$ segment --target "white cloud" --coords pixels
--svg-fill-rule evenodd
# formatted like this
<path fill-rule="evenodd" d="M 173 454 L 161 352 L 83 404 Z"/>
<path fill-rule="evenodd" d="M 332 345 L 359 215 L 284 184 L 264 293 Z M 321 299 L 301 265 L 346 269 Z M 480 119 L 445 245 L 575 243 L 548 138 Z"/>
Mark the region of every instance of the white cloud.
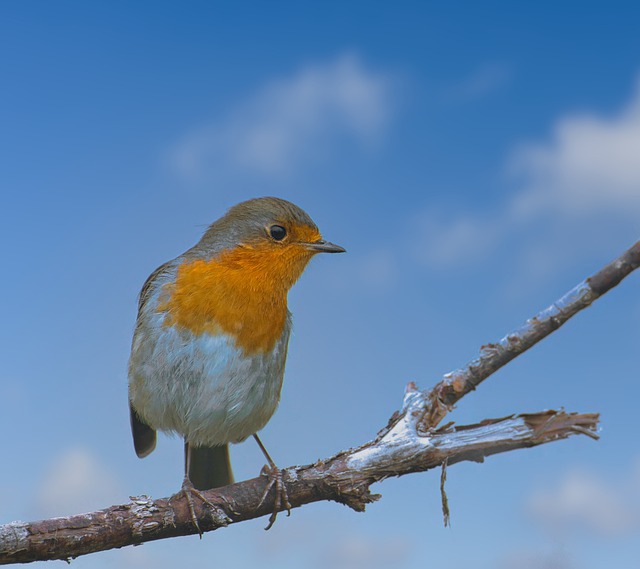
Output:
<path fill-rule="evenodd" d="M 521 144 L 508 160 L 507 168 L 516 185 L 503 204 L 493 211 L 462 215 L 428 212 L 415 227 L 420 250 L 416 256 L 432 269 L 450 268 L 485 258 L 498 244 L 507 242 L 520 248 L 515 272 L 524 273 L 516 279 L 519 287 L 525 279 L 548 277 L 569 256 L 579 257 L 581 251 L 592 254 L 621 235 L 635 234 L 640 217 L 640 84 L 628 104 L 612 117 L 570 114 L 557 121 L 548 140 L 544 142 Z"/>
<path fill-rule="evenodd" d="M 527 217 L 542 215 L 549 211 L 566 215 L 599 215 L 604 212 L 640 217 L 640 80 L 631 102 L 617 115 L 611 118 L 599 117 L 593 114 L 569 116 L 558 121 L 549 142 L 523 145 L 512 157 L 511 169 L 524 178 L 524 187 L 512 204 L 514 214 Z"/>
<path fill-rule="evenodd" d="M 260 89 L 256 95 L 242 102 L 225 118 L 190 133 L 173 149 L 171 158 L 178 171 L 187 176 L 197 177 L 231 169 L 237 173 L 242 172 L 268 176 L 289 174 L 301 165 L 321 159 L 341 137 L 350 137 L 366 147 L 376 142 L 390 119 L 393 82 L 389 76 L 366 69 L 357 56 L 345 55 L 326 64 L 307 67 L 291 77 L 274 81 Z"/>
<path fill-rule="evenodd" d="M 542 489 L 534 493 L 528 505 L 529 511 L 540 524 L 554 535 L 565 535 L 578 530 L 602 537 L 611 537 L 640 532 L 640 476 L 632 476 L 625 480 L 605 480 L 590 472 L 577 470 L 567 474 L 555 488 Z"/>
<path fill-rule="evenodd" d="M 114 475 L 89 450 L 80 448 L 74 448 L 66 451 L 57 457 L 44 473 L 44 478 L 39 490 L 39 508 L 42 516 L 46 517 L 76 514 L 110 506 L 117 499 L 123 500 Z"/>

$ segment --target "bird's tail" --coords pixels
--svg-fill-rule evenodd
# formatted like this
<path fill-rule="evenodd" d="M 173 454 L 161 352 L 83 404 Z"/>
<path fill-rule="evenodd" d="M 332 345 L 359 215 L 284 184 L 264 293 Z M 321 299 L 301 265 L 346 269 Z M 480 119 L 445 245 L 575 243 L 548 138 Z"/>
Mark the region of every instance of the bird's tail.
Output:
<path fill-rule="evenodd" d="M 220 446 L 208 447 L 195 447 L 187 443 L 185 446 L 185 459 L 187 467 L 187 471 L 189 479 L 195 488 L 199 490 L 206 490 L 220 487 L 228 485 L 234 482 L 230 461 L 228 444 Z"/>

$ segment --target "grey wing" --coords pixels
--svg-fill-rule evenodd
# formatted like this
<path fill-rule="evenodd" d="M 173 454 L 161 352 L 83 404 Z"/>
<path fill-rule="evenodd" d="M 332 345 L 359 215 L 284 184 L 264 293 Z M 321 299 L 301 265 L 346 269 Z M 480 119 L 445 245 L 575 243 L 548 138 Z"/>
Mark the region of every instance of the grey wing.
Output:
<path fill-rule="evenodd" d="M 152 272 L 145 282 L 139 294 L 138 309 L 138 313 L 137 317 L 139 322 L 142 312 L 146 304 L 154 290 L 154 286 L 157 280 L 166 273 L 168 273 L 173 267 L 175 260 L 164 263 Z"/>
<path fill-rule="evenodd" d="M 138 457 L 143 458 L 150 454 L 155 449 L 157 436 L 155 429 L 148 425 L 140 416 L 130 401 L 129 403 L 130 411 L 130 422 L 135 451 Z M 143 286 L 139 296 L 137 321 L 136 324 L 136 333 L 138 329 L 143 310 L 154 289 L 154 285 L 157 279 L 169 270 L 172 262 L 171 261 L 160 266 L 148 277 Z"/>

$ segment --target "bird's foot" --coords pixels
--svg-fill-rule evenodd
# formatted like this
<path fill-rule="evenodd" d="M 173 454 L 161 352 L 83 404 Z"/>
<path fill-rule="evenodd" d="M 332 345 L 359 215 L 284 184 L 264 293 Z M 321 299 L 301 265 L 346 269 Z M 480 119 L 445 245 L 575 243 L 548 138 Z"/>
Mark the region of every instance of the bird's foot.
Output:
<path fill-rule="evenodd" d="M 194 506 L 193 500 L 193 496 L 195 496 L 208 506 L 215 509 L 215 505 L 205 498 L 203 494 L 197 489 L 193 485 L 187 476 L 185 476 L 180 493 L 184 495 L 187 502 L 192 521 L 199 535 L 200 539 L 202 539 L 203 533 L 199 525 Z"/>
<path fill-rule="evenodd" d="M 283 476 L 283 471 L 278 468 L 274 463 L 270 465 L 265 465 L 261 471 L 261 475 L 267 476 L 269 480 L 260 500 L 258 508 L 263 504 L 272 487 L 275 487 L 275 496 L 274 507 L 265 530 L 269 530 L 275 522 L 279 511 L 283 506 L 287 511 L 287 515 L 290 515 L 292 506 L 289 501 L 288 494 Z"/>

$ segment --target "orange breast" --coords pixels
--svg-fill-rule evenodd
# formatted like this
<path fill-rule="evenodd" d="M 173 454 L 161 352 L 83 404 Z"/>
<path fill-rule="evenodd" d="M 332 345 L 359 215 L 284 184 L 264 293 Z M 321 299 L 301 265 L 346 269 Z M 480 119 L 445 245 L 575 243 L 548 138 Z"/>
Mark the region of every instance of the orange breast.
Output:
<path fill-rule="evenodd" d="M 179 266 L 175 282 L 165 286 L 158 309 L 167 313 L 165 325 L 182 327 L 196 334 L 206 333 L 213 334 L 223 332 L 236 339 L 236 345 L 249 355 L 272 350 L 283 333 L 287 317 L 287 292 L 303 271 L 312 255 L 300 247 L 292 245 L 288 247 L 239 247 L 225 252 L 215 259 L 190 261 Z"/>

